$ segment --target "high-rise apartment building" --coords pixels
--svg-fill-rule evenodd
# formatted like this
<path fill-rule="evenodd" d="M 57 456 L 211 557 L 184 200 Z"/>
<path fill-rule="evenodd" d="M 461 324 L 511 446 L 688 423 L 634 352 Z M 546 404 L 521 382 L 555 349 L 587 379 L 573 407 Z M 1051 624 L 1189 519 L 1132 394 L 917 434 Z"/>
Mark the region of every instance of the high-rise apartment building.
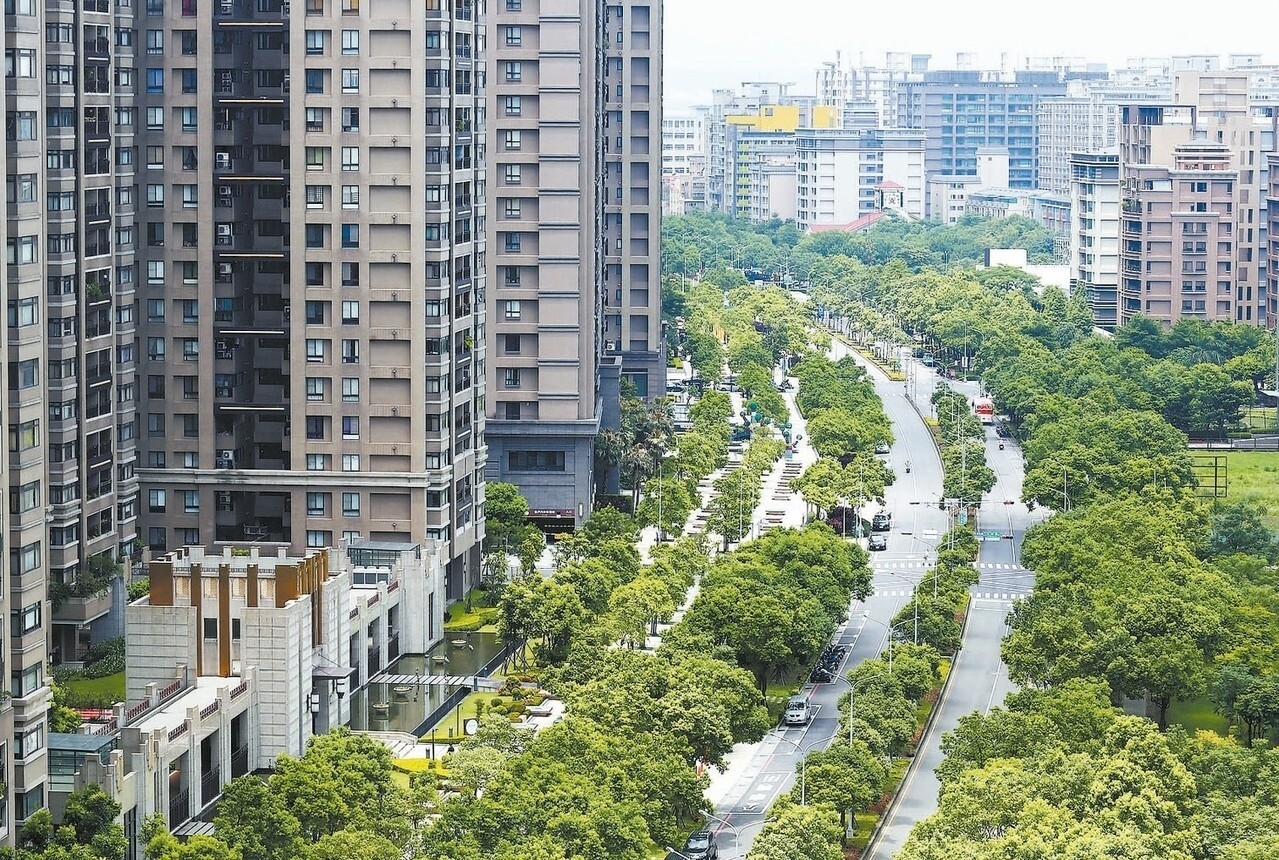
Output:
<path fill-rule="evenodd" d="M 101 0 L 73 3 L 6 2 L 4 26 L 6 73 L 3 86 L 6 127 L 3 155 L 6 175 L 5 276 L 9 456 L 4 468 L 8 487 L 9 585 L 2 599 L 12 620 L 8 645 L 0 655 L 11 679 L 10 695 L 0 707 L 0 775 L 5 788 L 0 815 L 0 841 L 10 841 L 16 824 L 47 804 L 47 658 L 76 659 L 104 602 L 88 600 L 90 557 L 132 554 L 136 520 L 134 340 L 134 126 L 131 10 Z"/>
<path fill-rule="evenodd" d="M 698 114 L 676 116 L 664 116 L 662 120 L 662 158 L 661 165 L 662 173 L 666 175 L 680 175 L 692 173 L 704 163 L 705 152 L 704 148 L 705 134 L 703 115 Z"/>
<path fill-rule="evenodd" d="M 1265 314 L 1267 230 L 1267 154 L 1275 151 L 1275 117 L 1255 115 L 1250 109 L 1247 74 L 1236 72 L 1175 72 L 1172 105 L 1126 105 L 1121 114 L 1122 187 L 1120 324 L 1141 313 L 1169 325 L 1184 317 L 1260 324 Z"/>
<path fill-rule="evenodd" d="M 137 121 L 139 394 L 143 537 L 153 550 L 251 539 L 287 545 L 297 552 L 360 536 L 380 541 L 434 540 L 443 545 L 448 593 L 455 600 L 478 574 L 483 504 L 485 347 L 485 67 L 482 4 L 466 0 L 305 0 L 146 1 L 137 11 Z"/>
<path fill-rule="evenodd" d="M 1120 189 L 1120 167 L 1118 153 L 1072 153 L 1069 158 L 1071 227 L 1070 232 L 1071 268 L 1071 291 L 1082 290 L 1088 301 L 1096 326 L 1112 331 L 1118 322 Z"/>
<path fill-rule="evenodd" d="M 1074 97 L 1045 99 L 1039 103 L 1038 189 L 1063 196 L 1069 193 L 1071 185 L 1071 153 L 1094 152 L 1115 148 L 1118 142 L 1118 104 L 1105 99 L 1099 92 Z"/>
<path fill-rule="evenodd" d="M 1045 99 L 1063 96 L 1066 87 L 1059 72 L 1017 72 L 1010 76 L 989 72 L 959 70 L 923 73 L 921 80 L 909 80 L 898 84 L 898 124 L 904 127 L 924 129 L 927 134 L 925 167 L 928 175 L 975 175 L 977 171 L 977 148 L 985 145 L 1006 146 L 1010 154 L 1009 183 L 1011 188 L 1032 190 L 1038 187 L 1039 107 Z"/>
<path fill-rule="evenodd" d="M 593 3 L 582 0 L 505 0 L 490 7 L 491 90 L 488 202 L 494 241 L 489 254 L 488 479 L 518 483 L 536 519 L 550 525 L 573 525 L 589 514 L 596 484 L 594 442 L 601 429 L 617 425 L 620 378 L 627 378 L 641 397 L 661 396 L 665 389 L 664 348 L 660 325 L 661 89 L 661 4 L 657 0 Z"/>
<path fill-rule="evenodd" d="M 801 129 L 796 135 L 797 163 L 797 224 L 805 232 L 815 226 L 847 224 L 880 209 L 877 190 L 884 182 L 900 185 L 901 215 L 921 219 L 924 215 L 925 180 L 924 176 L 925 136 L 922 131 L 910 129 Z"/>
<path fill-rule="evenodd" d="M 1270 153 L 1266 156 L 1268 169 L 1266 207 L 1267 241 L 1267 289 L 1266 293 L 1267 307 L 1267 324 L 1271 329 L 1279 325 L 1279 153 Z"/>

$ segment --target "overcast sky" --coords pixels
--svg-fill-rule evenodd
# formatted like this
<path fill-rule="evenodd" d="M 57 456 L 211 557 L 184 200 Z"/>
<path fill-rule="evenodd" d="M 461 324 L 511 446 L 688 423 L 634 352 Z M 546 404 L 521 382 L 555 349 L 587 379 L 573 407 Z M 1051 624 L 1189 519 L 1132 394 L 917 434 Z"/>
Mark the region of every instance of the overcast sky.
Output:
<path fill-rule="evenodd" d="M 813 92 L 815 67 L 839 50 L 879 66 L 887 50 L 933 54 L 930 69 L 953 68 L 955 52 L 976 52 L 993 67 L 1001 54 L 1084 57 L 1113 65 L 1127 57 L 1196 53 L 1228 54 L 1266 51 L 1265 33 L 1273 34 L 1274 0 L 1215 0 L 1191 16 L 1182 11 L 1191 3 L 1157 3 L 1145 0 L 879 0 L 665 0 L 665 89 L 667 109 L 676 113 L 708 100 L 713 87 L 735 87 L 748 80 L 794 81 L 796 92 Z"/>

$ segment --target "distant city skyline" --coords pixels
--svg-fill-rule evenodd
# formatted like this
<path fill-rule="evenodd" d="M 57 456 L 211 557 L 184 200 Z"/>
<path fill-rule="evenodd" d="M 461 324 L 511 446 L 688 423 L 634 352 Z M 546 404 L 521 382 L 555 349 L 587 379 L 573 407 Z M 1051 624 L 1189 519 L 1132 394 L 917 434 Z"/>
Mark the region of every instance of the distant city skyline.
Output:
<path fill-rule="evenodd" d="M 1184 18 L 1154 16 L 1146 4 L 1117 4 L 1103 0 L 1077 0 L 1049 20 L 1039 18 L 1046 10 L 1037 7 L 1028 16 L 1026 5 L 1008 0 L 987 0 L 977 5 L 923 0 L 911 5 L 907 16 L 897 4 L 874 6 L 849 4 L 844 0 L 797 0 L 783 6 L 763 0 L 687 0 L 667 5 L 665 34 L 666 110 L 678 113 L 709 100 L 711 89 L 738 87 L 744 80 L 794 81 L 796 92 L 813 92 L 815 67 L 840 51 L 871 64 L 880 64 L 888 51 L 932 54 L 931 68 L 953 68 L 957 53 L 977 53 L 984 67 L 997 67 L 1005 53 L 1011 64 L 1026 56 L 1065 56 L 1107 63 L 1112 69 L 1128 57 L 1197 54 L 1267 53 L 1265 39 L 1255 44 L 1240 44 L 1240 25 L 1256 7 L 1241 0 L 1223 0 L 1212 16 L 1196 16 L 1193 27 L 1180 26 Z"/>

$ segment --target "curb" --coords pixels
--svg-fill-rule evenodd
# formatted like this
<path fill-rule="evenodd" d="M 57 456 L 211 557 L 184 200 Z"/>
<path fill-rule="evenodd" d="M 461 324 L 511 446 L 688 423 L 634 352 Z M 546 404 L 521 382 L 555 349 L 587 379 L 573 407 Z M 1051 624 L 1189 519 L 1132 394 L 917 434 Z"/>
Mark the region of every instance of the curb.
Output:
<path fill-rule="evenodd" d="M 960 647 L 951 658 L 951 670 L 938 689 L 938 695 L 933 707 L 925 721 L 915 753 L 910 762 L 882 815 L 880 816 L 870 834 L 865 850 L 861 854 L 862 858 L 869 857 L 875 849 L 880 839 L 884 824 L 891 816 L 898 804 L 901 794 L 901 786 L 905 785 L 918 765 L 920 758 L 920 751 L 931 732 L 941 705 L 954 675 L 954 666 L 959 658 L 971 613 L 970 609 L 971 595 L 969 595 L 965 607 L 964 621 L 961 627 Z"/>

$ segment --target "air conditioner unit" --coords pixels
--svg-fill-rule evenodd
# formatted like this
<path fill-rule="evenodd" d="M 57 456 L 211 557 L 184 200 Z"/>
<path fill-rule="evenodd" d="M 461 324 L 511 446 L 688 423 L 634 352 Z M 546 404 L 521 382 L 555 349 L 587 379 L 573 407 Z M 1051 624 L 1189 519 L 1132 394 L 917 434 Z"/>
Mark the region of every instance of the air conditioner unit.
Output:
<path fill-rule="evenodd" d="M 231 263 L 217 263 L 217 275 L 220 277 L 231 277 L 233 273 L 233 268 Z"/>
<path fill-rule="evenodd" d="M 228 185 L 219 185 L 217 192 L 219 196 L 232 196 L 233 192 L 232 186 Z"/>
<path fill-rule="evenodd" d="M 223 152 L 215 153 L 215 165 L 216 169 L 225 170 L 231 169 L 232 162 L 230 153 Z"/>

